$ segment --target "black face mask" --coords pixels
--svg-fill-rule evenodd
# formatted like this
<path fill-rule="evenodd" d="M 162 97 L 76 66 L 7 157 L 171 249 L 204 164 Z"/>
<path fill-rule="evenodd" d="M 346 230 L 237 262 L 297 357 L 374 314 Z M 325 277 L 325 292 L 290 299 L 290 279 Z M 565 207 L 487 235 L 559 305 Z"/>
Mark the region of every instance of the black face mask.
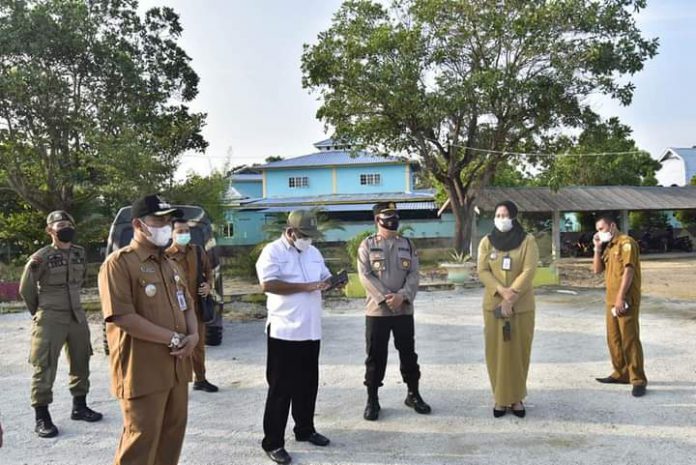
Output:
<path fill-rule="evenodd" d="M 397 231 L 399 227 L 399 217 L 395 216 L 385 218 L 378 218 L 378 224 L 384 228 L 391 231 Z"/>
<path fill-rule="evenodd" d="M 58 230 L 56 234 L 58 239 L 62 242 L 66 243 L 71 242 L 74 238 L 76 232 L 74 228 L 70 227 L 66 227 L 59 230 Z"/>

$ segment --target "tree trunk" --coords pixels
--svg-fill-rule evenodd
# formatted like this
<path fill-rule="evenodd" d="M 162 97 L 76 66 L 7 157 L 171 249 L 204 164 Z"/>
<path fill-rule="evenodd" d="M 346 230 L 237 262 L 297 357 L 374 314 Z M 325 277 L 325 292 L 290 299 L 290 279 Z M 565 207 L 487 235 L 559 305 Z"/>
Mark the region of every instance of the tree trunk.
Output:
<path fill-rule="evenodd" d="M 450 178 L 447 188 L 449 196 L 451 209 L 455 220 L 455 224 L 453 240 L 453 247 L 458 251 L 463 251 L 468 253 L 471 245 L 471 230 L 473 217 L 474 197 L 470 191 L 466 190 L 461 181 L 456 178 Z"/>

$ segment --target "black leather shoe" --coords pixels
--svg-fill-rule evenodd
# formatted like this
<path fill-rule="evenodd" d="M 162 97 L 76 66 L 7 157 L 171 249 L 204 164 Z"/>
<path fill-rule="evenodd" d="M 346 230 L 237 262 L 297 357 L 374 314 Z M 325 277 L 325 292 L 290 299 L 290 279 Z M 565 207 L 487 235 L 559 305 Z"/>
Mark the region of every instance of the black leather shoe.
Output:
<path fill-rule="evenodd" d="M 628 382 L 620 380 L 611 376 L 608 376 L 604 378 L 595 378 L 599 383 L 608 384 L 629 384 Z"/>
<path fill-rule="evenodd" d="M 57 427 L 53 423 L 50 417 L 48 418 L 41 418 L 36 420 L 35 432 L 39 437 L 44 438 L 53 438 L 59 434 Z"/>
<path fill-rule="evenodd" d="M 206 380 L 201 380 L 203 381 L 195 381 L 193 384 L 193 390 L 197 390 L 211 393 L 218 392 L 219 388 Z"/>
<path fill-rule="evenodd" d="M 314 445 L 323 447 L 329 445 L 330 441 L 327 437 L 315 432 L 308 437 L 303 439 L 295 438 L 299 442 L 309 442 Z"/>
<path fill-rule="evenodd" d="M 284 448 L 279 448 L 274 450 L 269 451 L 265 451 L 266 454 L 270 459 L 279 464 L 289 464 L 292 460 L 291 456 L 288 453 Z"/>
<path fill-rule="evenodd" d="M 408 392 L 407 396 L 404 403 L 409 407 L 413 408 L 417 413 L 422 414 L 428 414 L 431 412 L 431 408 L 421 397 L 419 393 L 415 392 Z"/>
<path fill-rule="evenodd" d="M 645 395 L 646 393 L 646 385 L 634 385 L 632 389 L 632 396 L 637 397 L 641 397 Z"/>
<path fill-rule="evenodd" d="M 507 412 L 507 409 L 505 409 L 499 410 L 494 407 L 493 410 L 493 415 L 495 418 L 499 418 L 504 416 Z"/>
<path fill-rule="evenodd" d="M 520 401 L 520 404 L 522 404 L 523 409 L 517 409 L 511 408 L 512 413 L 519 418 L 524 418 L 526 415 L 526 409 L 525 409 L 523 404 Z"/>
<path fill-rule="evenodd" d="M 99 421 L 104 417 L 101 413 L 94 411 L 85 405 L 86 406 L 73 406 L 71 414 L 71 420 L 80 420 L 88 422 L 95 422 Z"/>
<path fill-rule="evenodd" d="M 368 398 L 367 404 L 365 408 L 363 416 L 365 420 L 372 421 L 377 421 L 381 407 L 377 399 Z"/>

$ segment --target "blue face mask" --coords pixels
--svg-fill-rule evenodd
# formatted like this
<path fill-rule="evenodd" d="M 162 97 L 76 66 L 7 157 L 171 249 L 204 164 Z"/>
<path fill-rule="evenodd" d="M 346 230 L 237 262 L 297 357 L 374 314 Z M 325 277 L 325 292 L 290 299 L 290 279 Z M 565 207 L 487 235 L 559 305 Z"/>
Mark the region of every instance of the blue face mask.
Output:
<path fill-rule="evenodd" d="M 191 234 L 189 233 L 181 233 L 183 234 L 178 234 L 176 238 L 176 243 L 179 245 L 186 246 L 184 245 L 190 244 L 189 243 L 191 239 Z"/>

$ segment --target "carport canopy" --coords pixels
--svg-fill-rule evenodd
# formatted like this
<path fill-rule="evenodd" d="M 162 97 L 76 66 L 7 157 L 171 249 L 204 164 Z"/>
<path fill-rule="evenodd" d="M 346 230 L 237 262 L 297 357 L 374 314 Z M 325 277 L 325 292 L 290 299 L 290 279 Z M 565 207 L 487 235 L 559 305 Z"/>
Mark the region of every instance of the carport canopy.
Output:
<path fill-rule="evenodd" d="M 646 186 L 577 186 L 562 188 L 556 191 L 543 187 L 534 188 L 522 187 L 511 188 L 499 187 L 484 189 L 476 199 L 475 204 L 480 211 L 492 212 L 497 204 L 504 200 L 512 200 L 517 205 L 520 212 L 548 212 L 552 214 L 552 235 L 553 259 L 560 258 L 560 217 L 562 212 L 589 212 L 620 211 L 622 220 L 621 229 L 628 232 L 628 211 L 677 210 L 696 209 L 696 186 L 672 187 Z M 473 234 L 477 233 L 476 222 L 474 219 Z M 478 238 L 474 236 L 471 244 L 478 243 Z"/>

